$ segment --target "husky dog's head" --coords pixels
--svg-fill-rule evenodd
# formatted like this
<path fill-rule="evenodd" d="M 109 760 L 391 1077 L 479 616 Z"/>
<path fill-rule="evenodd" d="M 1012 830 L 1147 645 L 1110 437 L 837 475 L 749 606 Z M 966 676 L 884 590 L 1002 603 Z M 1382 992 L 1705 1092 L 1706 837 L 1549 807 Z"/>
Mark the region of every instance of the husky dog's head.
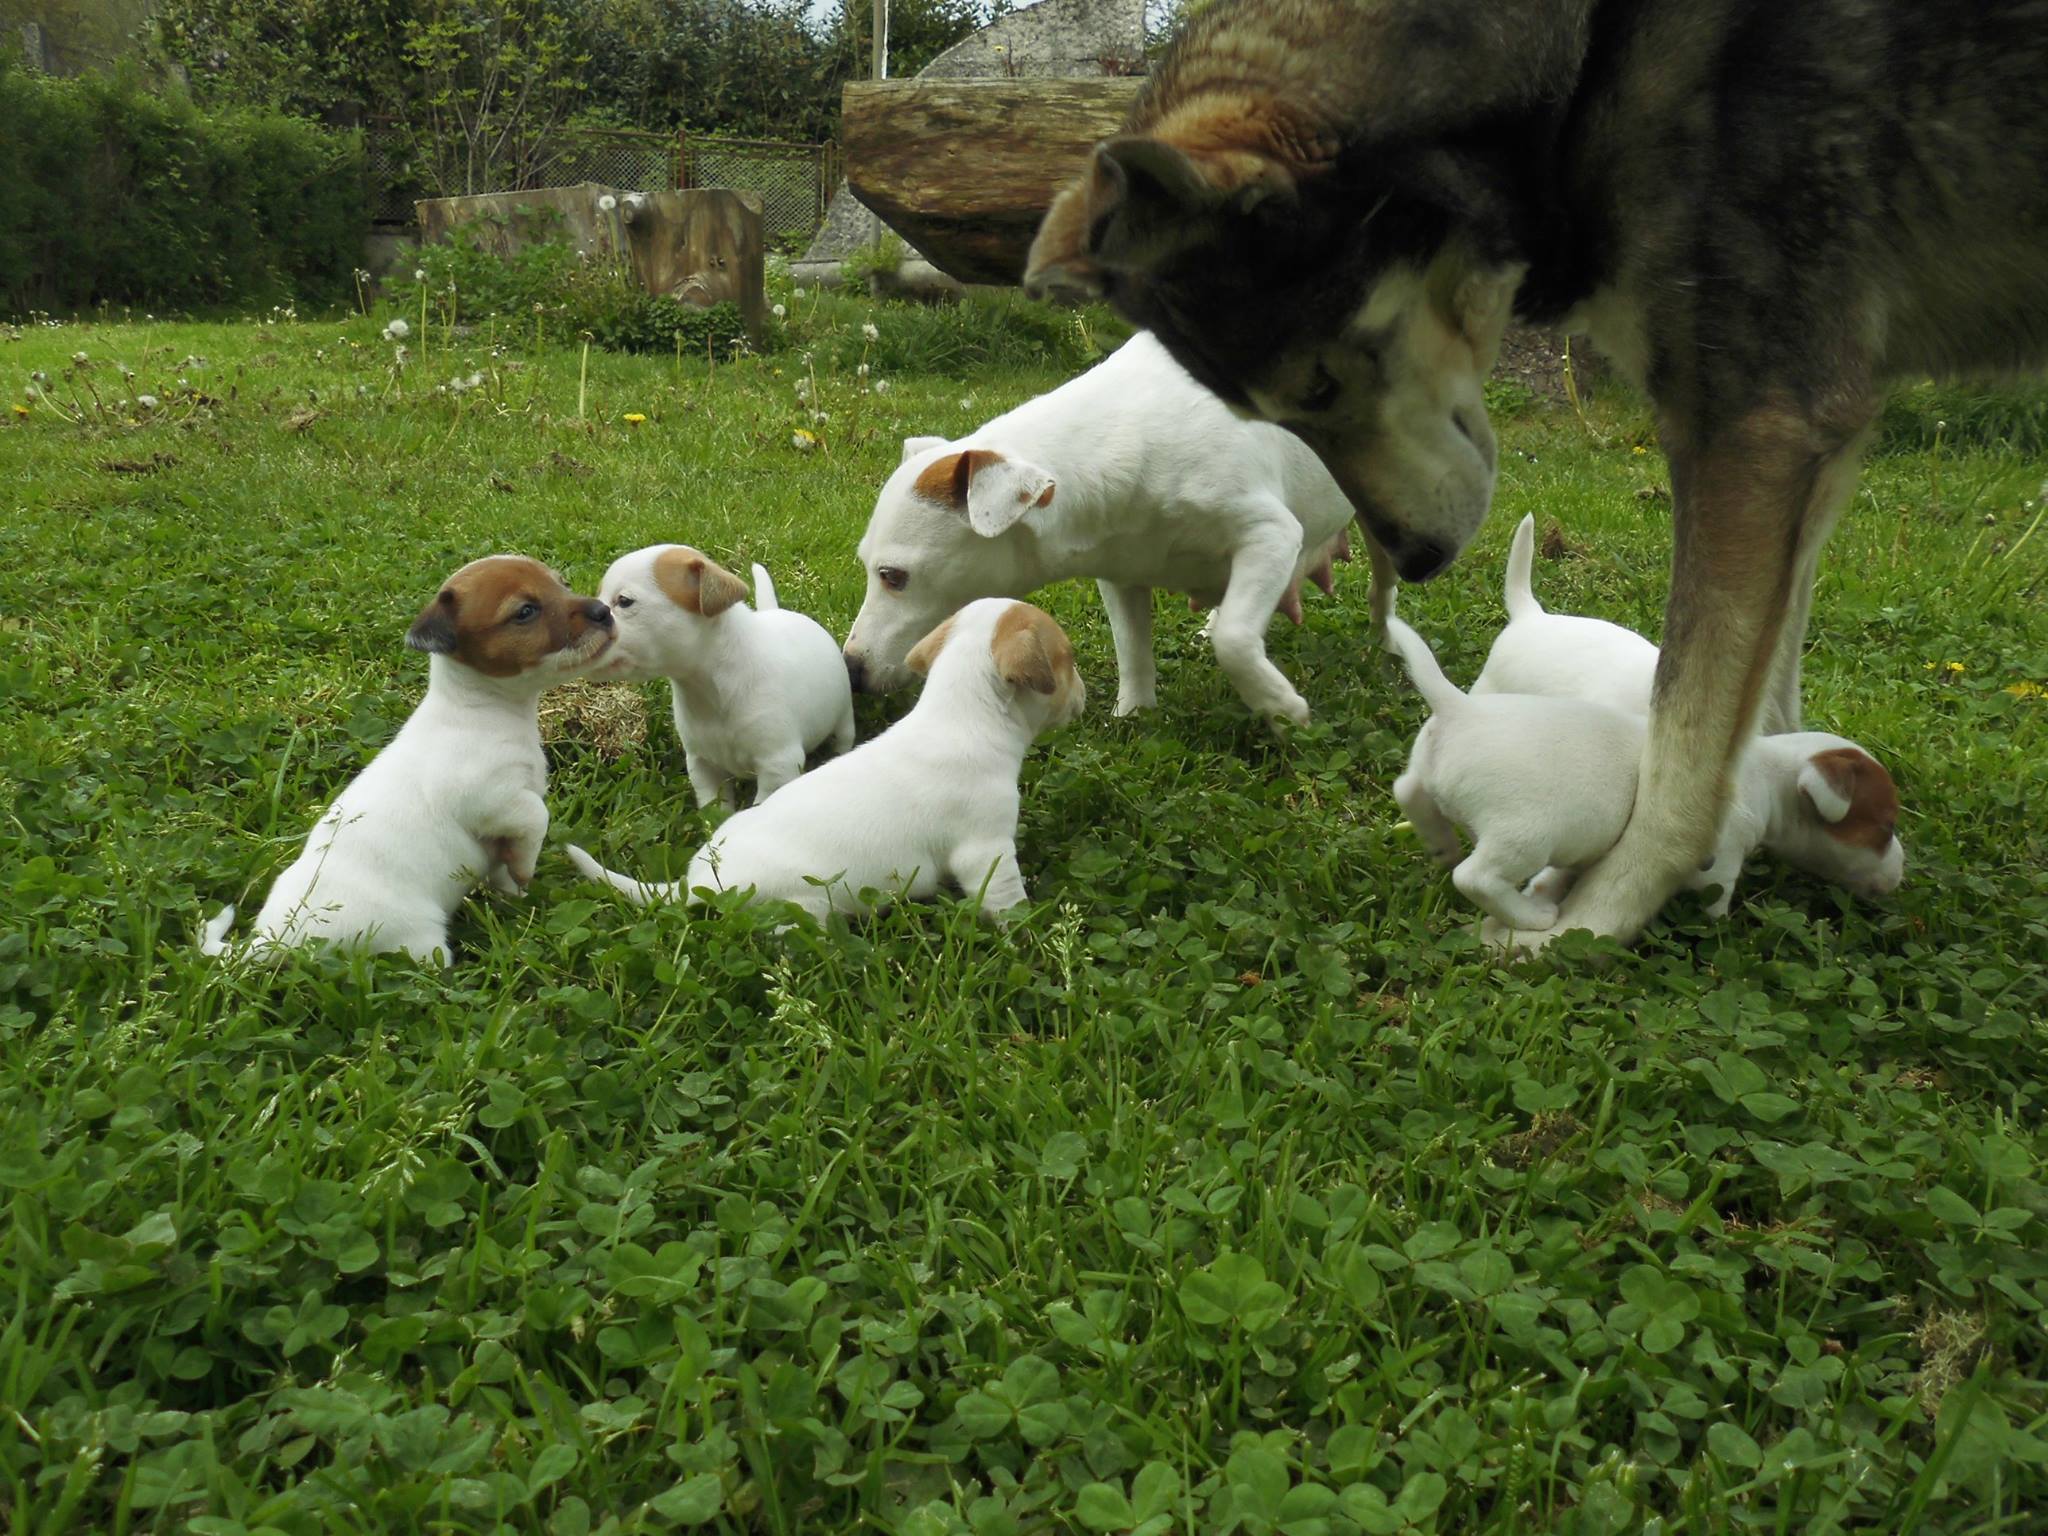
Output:
<path fill-rule="evenodd" d="M 1151 328 L 1187 370 L 1240 413 L 1286 426 L 1314 448 L 1407 580 L 1428 579 L 1450 562 L 1474 533 L 1490 503 L 1497 453 L 1481 394 L 1525 268 L 1525 159 L 1543 153 L 1513 123 L 1540 118 L 1567 88 L 1582 35 L 1572 0 L 1531 0 L 1528 36 L 1522 20 L 1462 35 L 1404 4 L 1321 6 L 1271 1 L 1208 10 L 1153 79 L 1130 133 L 1098 143 L 1083 174 L 1060 193 L 1039 230 L 1026 271 L 1027 290 L 1106 298 L 1134 323 Z"/>

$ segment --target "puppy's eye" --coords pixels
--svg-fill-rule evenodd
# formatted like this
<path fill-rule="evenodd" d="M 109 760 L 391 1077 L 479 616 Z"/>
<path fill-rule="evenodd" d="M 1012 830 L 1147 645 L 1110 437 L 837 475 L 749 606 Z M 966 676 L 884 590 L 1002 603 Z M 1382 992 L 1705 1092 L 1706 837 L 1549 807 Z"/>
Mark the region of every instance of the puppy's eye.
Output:
<path fill-rule="evenodd" d="M 1319 362 L 1315 367 L 1309 388 L 1301 398 L 1300 407 L 1305 411 L 1317 413 L 1325 411 L 1335 403 L 1340 391 L 1339 383 L 1329 371 Z"/>
<path fill-rule="evenodd" d="M 900 592 L 907 586 L 908 574 L 900 568 L 882 567 L 877 570 L 877 577 L 888 590 Z"/>
<path fill-rule="evenodd" d="M 538 603 L 529 601 L 523 604 L 512 616 L 513 622 L 521 624 L 529 623 L 538 618 L 542 610 Z"/>
<path fill-rule="evenodd" d="M 621 594 L 608 605 L 615 610 L 624 610 L 633 607 L 636 600 L 628 595 Z"/>

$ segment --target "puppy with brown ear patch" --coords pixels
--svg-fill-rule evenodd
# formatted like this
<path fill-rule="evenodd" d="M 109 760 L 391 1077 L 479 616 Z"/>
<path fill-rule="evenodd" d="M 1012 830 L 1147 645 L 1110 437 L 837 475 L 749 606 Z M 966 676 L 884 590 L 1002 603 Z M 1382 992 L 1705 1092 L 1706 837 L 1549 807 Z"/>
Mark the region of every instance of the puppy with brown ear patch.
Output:
<path fill-rule="evenodd" d="M 405 643 L 429 654 L 428 692 L 396 736 L 344 790 L 317 822 L 299 858 L 278 877 L 253 927 L 252 950 L 320 943 L 448 960 L 447 921 L 479 879 L 515 897 L 529 884 L 549 820 L 544 795 L 547 773 L 538 724 L 538 700 L 545 688 L 588 672 L 613 643 L 612 618 L 601 601 L 571 593 L 549 568 L 523 556 L 498 555 L 471 562 L 452 575 L 412 625 Z M 233 906 L 208 921 L 199 947 L 208 956 L 226 953 Z"/>
<path fill-rule="evenodd" d="M 908 661 L 927 681 L 914 707 L 884 734 L 790 783 L 773 797 L 727 820 L 691 860 L 684 883 L 646 884 L 606 870 L 579 847 L 567 851 L 584 875 L 613 885 L 636 902 L 690 897 L 699 889 L 752 890 L 756 899 L 792 901 L 821 921 L 829 911 L 865 912 L 864 889 L 890 899 L 931 897 L 944 882 L 978 898 L 984 914 L 996 915 L 1027 899 L 1015 851 L 1021 762 L 1038 734 L 1079 717 L 1086 697 L 1067 636 L 1047 614 L 1028 603 L 991 597 L 968 604 L 919 642 Z"/>
<path fill-rule="evenodd" d="M 667 679 L 671 687 L 673 719 L 700 807 L 717 798 L 736 808 L 738 779 L 755 779 L 757 803 L 802 773 L 807 755 L 829 740 L 839 754 L 853 747 L 855 728 L 850 684 L 837 642 L 824 628 L 803 614 L 781 609 L 767 571 L 754 565 L 756 608 L 749 608 L 745 583 L 694 548 L 670 544 L 640 549 L 613 562 L 600 584 L 600 597 L 613 612 L 618 634 L 603 675 L 623 680 Z"/>

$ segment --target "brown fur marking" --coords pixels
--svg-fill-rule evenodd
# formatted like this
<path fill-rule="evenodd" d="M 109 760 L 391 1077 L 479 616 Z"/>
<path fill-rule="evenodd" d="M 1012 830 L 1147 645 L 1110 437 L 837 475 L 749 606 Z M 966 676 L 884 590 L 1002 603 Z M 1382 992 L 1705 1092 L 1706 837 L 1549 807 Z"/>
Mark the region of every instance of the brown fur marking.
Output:
<path fill-rule="evenodd" d="M 913 485 L 914 491 L 925 499 L 956 510 L 965 509 L 969 486 L 974 475 L 1004 458 L 998 451 L 974 449 L 946 455 L 935 461 L 919 474 Z M 1045 495 L 1048 500 L 1051 493 L 1050 487 Z"/>
<path fill-rule="evenodd" d="M 669 599 L 684 610 L 705 617 L 714 617 L 747 598 L 748 590 L 739 578 L 695 549 L 685 546 L 674 546 L 657 555 L 653 565 L 656 584 Z"/>
<path fill-rule="evenodd" d="M 446 655 L 488 677 L 509 678 L 525 672 L 551 654 L 584 643 L 595 626 L 587 611 L 592 599 L 571 593 L 555 574 L 539 562 L 523 556 L 499 555 L 472 561 L 449 577 L 434 601 L 421 611 L 406 639 L 415 648 Z M 521 624 L 515 617 L 529 601 L 541 609 L 537 617 Z"/>
<path fill-rule="evenodd" d="M 948 640 L 954 617 L 950 615 L 915 645 L 906 657 L 905 664 L 914 675 L 925 676 Z"/>
<path fill-rule="evenodd" d="M 996 622 L 991 642 L 991 653 L 999 675 L 1012 685 L 1050 696 L 1071 687 L 1076 674 L 1072 646 L 1060 626 L 1044 611 L 1028 603 L 1013 602 Z"/>
<path fill-rule="evenodd" d="M 1851 748 L 1838 748 L 1815 754 L 1811 762 L 1850 805 L 1847 814 L 1839 821 L 1825 824 L 1828 835 L 1845 844 L 1881 854 L 1894 838 L 1900 807 L 1896 786 L 1887 770 L 1867 753 Z"/>

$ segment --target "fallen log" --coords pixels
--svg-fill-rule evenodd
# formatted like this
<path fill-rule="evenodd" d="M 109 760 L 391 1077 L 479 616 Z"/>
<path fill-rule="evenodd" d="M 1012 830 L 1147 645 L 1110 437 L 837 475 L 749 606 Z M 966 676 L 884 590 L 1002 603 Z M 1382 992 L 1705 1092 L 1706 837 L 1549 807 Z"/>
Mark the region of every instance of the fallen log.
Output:
<path fill-rule="evenodd" d="M 1059 188 L 1080 170 L 1089 147 L 1120 130 L 1142 83 L 1133 77 L 1095 80 L 993 79 L 880 81 L 848 84 L 844 89 L 841 133 L 847 179 L 855 196 L 940 270 L 963 282 L 1010 284 L 1019 282 L 1036 228 Z"/>

